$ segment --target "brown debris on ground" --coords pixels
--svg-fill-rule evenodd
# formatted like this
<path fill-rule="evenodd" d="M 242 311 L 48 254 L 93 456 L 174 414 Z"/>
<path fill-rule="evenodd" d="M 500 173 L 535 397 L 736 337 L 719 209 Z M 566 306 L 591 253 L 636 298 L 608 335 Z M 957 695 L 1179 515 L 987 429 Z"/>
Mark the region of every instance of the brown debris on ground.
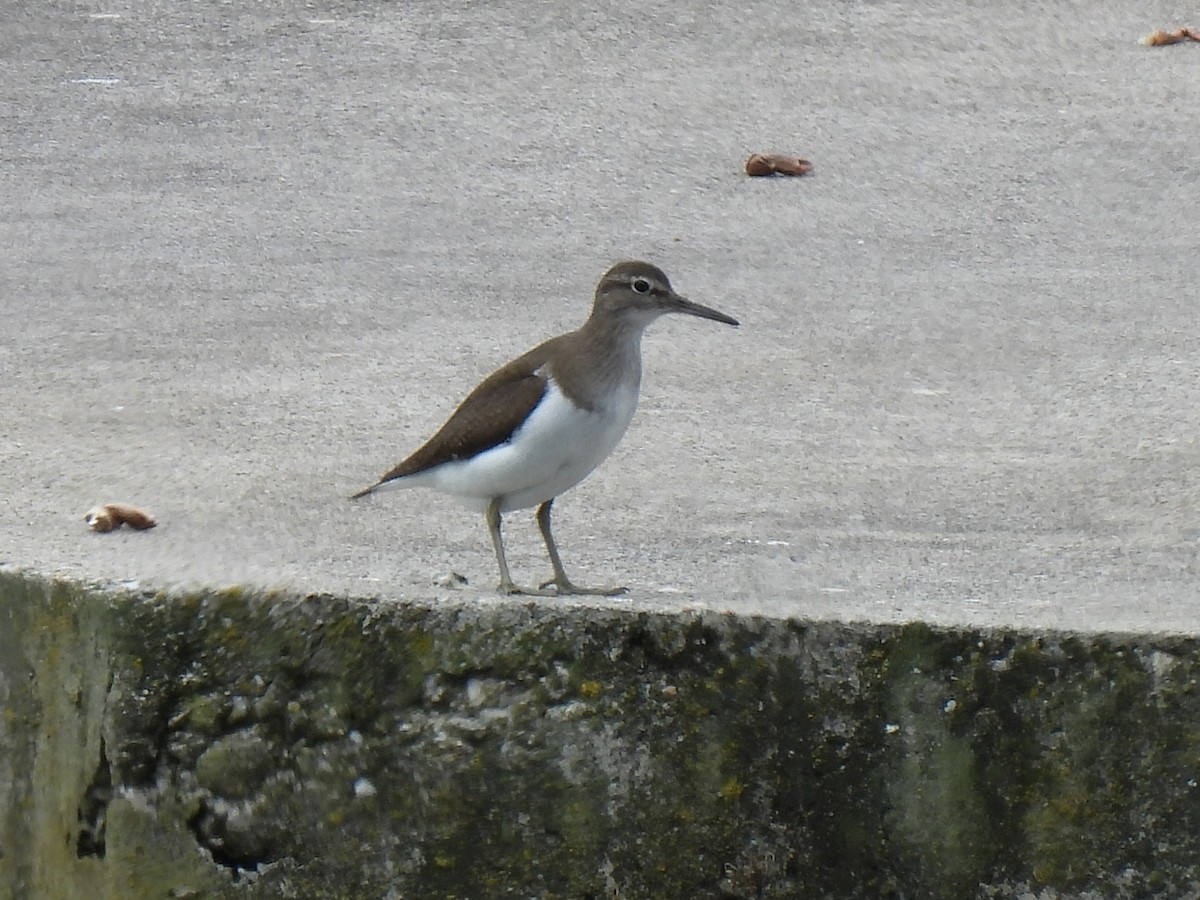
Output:
<path fill-rule="evenodd" d="M 84 519 L 92 530 L 101 533 L 112 531 L 126 525 L 137 530 L 147 530 L 156 526 L 157 522 L 151 515 L 140 509 L 126 504 L 108 503 L 93 508 L 85 514 Z"/>
<path fill-rule="evenodd" d="M 805 175 L 812 171 L 813 165 L 807 160 L 797 157 L 793 157 L 777 154 L 752 154 L 745 163 L 745 170 L 748 175 L 757 177 L 777 174 L 793 176 L 800 176 Z"/>
<path fill-rule="evenodd" d="M 1140 39 L 1140 43 L 1146 46 L 1164 46 L 1189 41 L 1200 41 L 1200 29 L 1183 27 L 1171 32 L 1163 30 L 1157 30 Z"/>

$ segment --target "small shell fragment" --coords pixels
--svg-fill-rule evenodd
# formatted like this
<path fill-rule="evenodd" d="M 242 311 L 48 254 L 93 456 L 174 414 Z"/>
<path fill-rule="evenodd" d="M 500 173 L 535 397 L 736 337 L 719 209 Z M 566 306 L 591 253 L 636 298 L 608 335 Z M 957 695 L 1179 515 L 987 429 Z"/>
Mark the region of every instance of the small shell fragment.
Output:
<path fill-rule="evenodd" d="M 752 154 L 747 160 L 745 166 L 746 173 L 751 176 L 767 176 L 775 174 L 798 176 L 805 175 L 812 171 L 813 167 L 812 163 L 805 159 L 777 154 Z"/>
<path fill-rule="evenodd" d="M 1163 30 L 1157 30 L 1141 38 L 1139 42 L 1146 46 L 1164 46 L 1189 41 L 1200 41 L 1200 29 L 1183 27 L 1171 32 Z"/>
<path fill-rule="evenodd" d="M 432 582 L 435 586 L 445 588 L 456 588 L 467 585 L 468 581 L 467 577 L 451 570 L 435 574 L 432 579 Z"/>
<path fill-rule="evenodd" d="M 110 503 L 95 507 L 87 512 L 83 518 L 93 531 L 102 533 L 111 531 L 128 524 L 132 529 L 143 530 L 155 527 L 158 523 L 151 515 L 140 509 L 126 504 Z"/>

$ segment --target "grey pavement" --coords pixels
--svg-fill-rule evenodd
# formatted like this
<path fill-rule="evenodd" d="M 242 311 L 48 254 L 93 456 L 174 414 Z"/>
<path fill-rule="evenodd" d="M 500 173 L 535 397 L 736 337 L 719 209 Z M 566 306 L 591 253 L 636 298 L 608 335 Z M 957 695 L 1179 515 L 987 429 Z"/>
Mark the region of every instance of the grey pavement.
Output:
<path fill-rule="evenodd" d="M 681 292 L 742 319 L 739 331 L 694 319 L 663 319 L 647 333 L 642 408 L 609 462 L 556 505 L 556 529 L 569 571 L 581 581 L 627 580 L 630 598 L 537 602 L 721 609 L 778 616 L 1200 633 L 1200 377 L 1197 373 L 1200 223 L 1200 44 L 1146 49 L 1136 39 L 1155 28 L 1194 25 L 1195 8 L 1170 3 L 952 2 L 535 3 L 188 3 L 89 0 L 8 4 L 0 42 L 0 563 L 77 578 L 189 585 L 244 583 L 392 598 L 490 603 L 497 573 L 481 517 L 432 492 L 395 493 L 354 504 L 345 499 L 423 441 L 481 376 L 520 351 L 583 320 L 597 276 L 617 258 L 639 257 L 662 265 Z M 108 499 L 143 505 L 162 521 L 151 533 L 91 534 L 82 513 Z M 549 574 L 531 512 L 506 520 L 513 572 L 520 581 Z M 793 152 L 815 162 L 808 179 L 747 179 L 740 166 L 751 151 Z M 471 581 L 456 592 L 431 583 L 451 568 Z"/>

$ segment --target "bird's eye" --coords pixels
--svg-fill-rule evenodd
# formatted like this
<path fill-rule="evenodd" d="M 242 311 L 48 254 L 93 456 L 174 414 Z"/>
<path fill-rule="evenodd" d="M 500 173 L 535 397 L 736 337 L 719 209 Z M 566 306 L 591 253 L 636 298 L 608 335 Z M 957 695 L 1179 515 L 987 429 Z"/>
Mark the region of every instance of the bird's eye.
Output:
<path fill-rule="evenodd" d="M 640 277 L 632 279 L 631 286 L 633 291 L 639 294 L 646 295 L 650 294 L 652 290 L 651 282 L 645 278 Z"/>

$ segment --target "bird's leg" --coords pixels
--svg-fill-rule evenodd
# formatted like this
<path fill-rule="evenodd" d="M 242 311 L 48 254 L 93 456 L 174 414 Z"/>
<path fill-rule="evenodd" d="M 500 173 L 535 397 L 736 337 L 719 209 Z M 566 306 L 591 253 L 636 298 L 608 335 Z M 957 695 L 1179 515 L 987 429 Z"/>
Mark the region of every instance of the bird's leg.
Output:
<path fill-rule="evenodd" d="M 539 588 L 544 589 L 551 585 L 555 585 L 557 595 L 582 594 L 613 596 L 623 593 L 627 590 L 624 586 L 610 587 L 584 587 L 576 585 L 569 579 L 562 564 L 558 550 L 551 531 L 551 510 L 553 498 L 538 506 L 537 519 L 554 572 L 554 578 L 541 584 Z"/>
<path fill-rule="evenodd" d="M 500 582 L 497 589 L 500 594 L 530 594 L 550 596 L 551 592 L 539 589 L 523 588 L 515 584 L 511 578 L 503 545 L 501 530 L 501 517 L 499 509 L 499 498 L 493 498 L 488 504 L 485 512 L 485 516 L 500 571 Z"/>

